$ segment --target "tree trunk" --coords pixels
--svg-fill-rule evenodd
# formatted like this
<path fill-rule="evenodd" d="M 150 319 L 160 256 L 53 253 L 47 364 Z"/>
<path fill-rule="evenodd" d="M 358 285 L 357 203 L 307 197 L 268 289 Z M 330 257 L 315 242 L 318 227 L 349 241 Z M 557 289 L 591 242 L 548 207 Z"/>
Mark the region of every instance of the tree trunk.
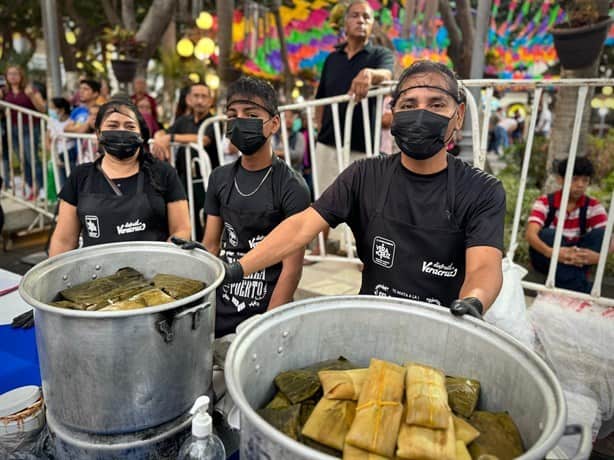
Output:
<path fill-rule="evenodd" d="M 175 5 L 175 0 L 154 0 L 147 13 L 136 35 L 136 39 L 146 44 L 140 59 L 142 68 L 145 68 L 148 61 L 152 56 L 159 45 L 163 34 L 161 32 L 167 28 L 173 17 L 173 13 Z"/>
<path fill-rule="evenodd" d="M 416 0 L 405 0 L 405 14 L 402 31 L 402 38 L 406 39 L 410 38 L 411 31 L 411 27 L 415 16 L 416 6 Z"/>
<path fill-rule="evenodd" d="M 110 0 L 101 0 L 103 11 L 107 19 L 112 26 L 116 26 L 121 25 L 121 20 L 116 11 L 113 4 L 111 4 Z"/>
<path fill-rule="evenodd" d="M 122 0 L 122 6 L 121 10 L 122 18 L 123 25 L 125 29 L 136 31 L 137 26 L 135 13 L 134 0 Z"/>
<path fill-rule="evenodd" d="M 431 2 L 426 2 L 425 7 L 424 16 L 423 29 L 426 35 L 426 44 L 427 48 L 432 46 L 432 41 L 434 38 L 434 27 L 433 20 L 435 15 L 437 11 L 438 5 L 436 1 L 429 1 Z"/>
<path fill-rule="evenodd" d="M 176 84 L 175 80 L 171 78 L 164 78 L 164 80 L 162 91 L 162 101 L 163 113 L 166 114 L 169 120 L 174 112 Z M 176 23 L 172 19 L 162 37 L 161 46 L 163 52 L 170 53 L 174 53 L 177 40 L 176 33 Z"/>
<path fill-rule="evenodd" d="M 275 20 L 275 24 L 280 44 L 281 57 L 283 66 L 283 84 L 284 94 L 287 103 L 291 103 L 291 93 L 294 86 L 294 79 L 291 71 L 288 57 L 288 53 L 284 30 L 280 12 L 280 0 L 275 0 L 273 3 L 273 13 Z"/>
<path fill-rule="evenodd" d="M 564 87 L 559 89 L 555 102 L 553 113 L 553 119 L 548 151 L 547 167 L 551 168 L 554 160 L 561 160 L 568 157 L 570 148 L 578 95 L 578 88 L 570 87 Z M 583 113 L 577 152 L 577 156 L 585 156 L 586 140 L 591 109 L 590 104 L 595 89 L 589 88 Z M 590 67 L 572 70 L 561 68 L 561 79 L 570 78 L 587 78 L 596 77 L 598 73 L 599 57 Z M 557 189 L 556 176 L 550 172 L 544 186 L 545 192 L 549 193 Z"/>
<path fill-rule="evenodd" d="M 216 0 L 217 11 L 218 15 L 218 24 L 217 41 L 219 48 L 218 73 L 220 78 L 220 82 L 218 103 L 220 103 L 225 96 L 227 87 L 233 76 L 233 71 L 230 59 L 232 49 L 233 39 L 232 31 L 235 0 Z"/>
<path fill-rule="evenodd" d="M 448 32 L 450 39 L 450 43 L 448 49 L 448 54 L 456 69 L 460 68 L 461 59 L 462 39 L 462 35 L 450 6 L 449 0 L 439 0 L 439 9 L 445 26 Z"/>
<path fill-rule="evenodd" d="M 471 6 L 468 0 L 456 0 L 457 12 L 457 21 L 461 31 L 462 37 L 462 44 L 460 48 L 460 58 L 458 64 L 455 62 L 456 72 L 459 74 L 460 78 L 470 78 L 471 62 L 475 29 L 471 12 Z"/>

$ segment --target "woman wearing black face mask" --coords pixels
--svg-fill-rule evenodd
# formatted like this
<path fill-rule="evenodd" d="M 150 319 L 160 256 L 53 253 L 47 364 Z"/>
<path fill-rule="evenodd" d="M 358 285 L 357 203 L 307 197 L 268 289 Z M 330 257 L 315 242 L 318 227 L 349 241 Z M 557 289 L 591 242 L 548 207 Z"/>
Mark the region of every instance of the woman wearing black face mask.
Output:
<path fill-rule="evenodd" d="M 455 75 L 443 65 L 420 60 L 403 72 L 393 95 L 393 121 L 391 131 L 402 153 L 360 161 L 350 165 L 308 210 L 287 220 L 245 257 L 231 266 L 227 273 L 251 273 L 275 262 L 291 251 L 311 241 L 319 232 L 343 222 L 348 223 L 356 238 L 358 254 L 364 265 L 361 294 L 401 297 L 429 302 L 448 307 L 457 315 L 471 314 L 479 317 L 495 300 L 502 282 L 503 229 L 505 210 L 505 194 L 501 183 L 491 176 L 448 155 L 445 148 L 455 131 L 461 128 L 465 109 Z"/>
<path fill-rule="evenodd" d="M 210 176 L 205 203 L 205 212 L 207 216 L 204 244 L 207 249 L 229 263 L 236 261 L 254 247 L 284 219 L 307 208 L 310 200 L 309 191 L 302 178 L 285 163 L 273 155 L 271 142 L 273 134 L 280 128 L 280 118 L 277 112 L 277 98 L 271 85 L 259 79 L 245 77 L 238 80 L 228 88 L 226 113 L 228 117 L 227 138 L 243 155 L 232 164 L 216 168 Z M 238 324 L 249 317 L 291 301 L 302 272 L 303 246 L 286 255 L 281 262 L 260 271 L 247 278 L 238 277 L 234 283 L 218 288 L 216 308 L 216 337 L 234 332 Z"/>
<path fill-rule="evenodd" d="M 53 256 L 78 247 L 79 235 L 83 237 L 83 246 L 125 241 L 165 241 L 171 236 L 190 238 L 189 212 L 185 193 L 174 168 L 157 160 L 147 151 L 148 128 L 137 109 L 129 100 L 113 99 L 99 109 L 95 125 L 101 157 L 93 163 L 87 163 L 77 166 L 72 172 L 61 192 L 57 225 L 50 243 L 49 254 Z"/>

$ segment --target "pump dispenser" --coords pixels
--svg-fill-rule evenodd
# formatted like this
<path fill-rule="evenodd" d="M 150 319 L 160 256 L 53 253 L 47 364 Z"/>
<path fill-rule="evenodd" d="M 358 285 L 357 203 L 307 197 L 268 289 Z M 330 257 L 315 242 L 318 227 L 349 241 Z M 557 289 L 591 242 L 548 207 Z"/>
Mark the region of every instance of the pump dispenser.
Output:
<path fill-rule="evenodd" d="M 208 412 L 209 400 L 208 396 L 200 396 L 196 400 L 190 411 L 193 416 L 192 425 L 192 435 L 183 445 L 179 453 L 178 460 L 225 460 L 226 456 L 224 447 L 222 442 L 212 431 L 212 419 Z"/>

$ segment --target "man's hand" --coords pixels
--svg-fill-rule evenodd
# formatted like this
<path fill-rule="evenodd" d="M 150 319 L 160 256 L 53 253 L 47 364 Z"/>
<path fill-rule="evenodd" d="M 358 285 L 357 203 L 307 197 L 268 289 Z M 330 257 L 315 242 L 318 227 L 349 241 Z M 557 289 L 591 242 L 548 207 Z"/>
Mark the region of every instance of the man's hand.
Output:
<path fill-rule="evenodd" d="M 154 138 L 154 141 L 151 145 L 151 151 L 154 156 L 160 160 L 165 161 L 170 161 L 170 134 L 162 134 Z"/>
<path fill-rule="evenodd" d="M 559 254 L 559 262 L 568 265 L 578 266 L 580 267 L 586 264 L 585 260 L 587 255 L 584 252 L 584 250 L 578 248 L 574 246 L 575 247 L 561 247 Z"/>
<path fill-rule="evenodd" d="M 465 297 L 467 298 L 454 300 L 450 307 L 451 313 L 457 316 L 462 316 L 468 314 L 482 320 L 483 307 L 482 302 L 475 297 Z"/>
<path fill-rule="evenodd" d="M 358 74 L 353 80 L 348 94 L 354 95 L 356 102 L 357 102 L 366 97 L 370 87 L 372 86 L 372 81 L 373 77 L 371 71 L 368 69 L 362 69 Z"/>

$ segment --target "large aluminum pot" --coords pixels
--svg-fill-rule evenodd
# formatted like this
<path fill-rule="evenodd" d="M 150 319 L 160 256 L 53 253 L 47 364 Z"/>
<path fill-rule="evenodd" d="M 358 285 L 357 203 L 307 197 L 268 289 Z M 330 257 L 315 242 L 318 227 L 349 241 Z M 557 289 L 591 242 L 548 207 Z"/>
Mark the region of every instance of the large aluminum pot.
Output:
<path fill-rule="evenodd" d="M 214 335 L 215 289 L 223 280 L 224 267 L 217 258 L 198 250 L 187 251 L 167 243 L 151 242 L 131 242 L 101 245 L 73 251 L 49 259 L 33 267 L 23 278 L 19 291 L 24 300 L 35 308 L 36 336 L 44 393 L 48 410 L 57 422 L 75 430 L 101 434 L 128 433 L 154 427 L 177 417 L 189 409 L 195 398 L 208 392 L 212 377 L 212 344 Z M 206 289 L 182 300 L 155 307 L 117 312 L 91 312 L 62 309 L 48 305 L 60 290 L 96 278 L 110 275 L 127 266 L 133 267 L 149 278 L 158 273 L 168 273 L 200 280 L 208 284 Z"/>
<path fill-rule="evenodd" d="M 257 415 L 255 411 L 271 399 L 275 392 L 273 380 L 278 373 L 342 355 L 362 366 L 367 366 L 371 357 L 402 363 L 411 360 L 443 368 L 448 374 L 476 378 L 482 383 L 481 408 L 492 411 L 508 411 L 517 424 L 527 451 L 521 459 L 543 459 L 566 431 L 566 406 L 562 390 L 554 374 L 538 356 L 512 337 L 485 323 L 468 317 L 456 318 L 446 309 L 415 301 L 369 296 L 348 296 L 344 297 L 324 297 L 297 302 L 269 312 L 247 326 L 236 338 L 230 347 L 225 365 L 225 375 L 228 391 L 241 412 L 241 459 L 332 459 L 283 435 Z M 579 458 L 587 458 L 591 448 L 590 427 L 582 427 L 583 443 Z M 571 431 L 580 427 L 567 427 Z"/>

